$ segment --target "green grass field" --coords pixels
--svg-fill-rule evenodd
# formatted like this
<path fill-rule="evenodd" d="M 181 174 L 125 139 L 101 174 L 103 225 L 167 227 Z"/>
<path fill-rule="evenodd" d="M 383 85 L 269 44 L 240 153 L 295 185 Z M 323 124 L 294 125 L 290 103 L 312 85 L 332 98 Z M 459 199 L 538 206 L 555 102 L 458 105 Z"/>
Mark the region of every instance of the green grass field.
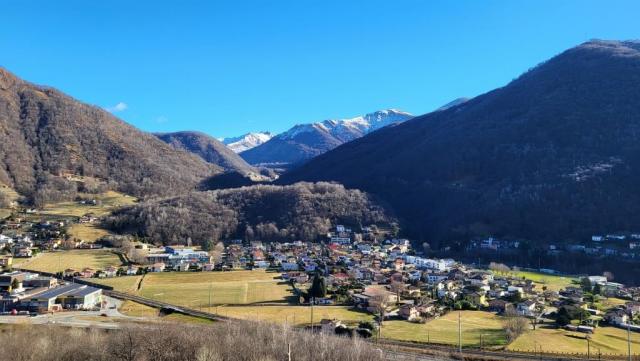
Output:
<path fill-rule="evenodd" d="M 561 329 L 540 327 L 536 330 L 530 330 L 518 338 L 508 346 L 509 350 L 529 351 L 533 352 L 535 346 L 539 349 L 542 347 L 542 351 L 566 353 L 587 353 L 587 341 L 584 333 L 572 332 Z M 627 355 L 627 334 L 625 330 L 612 327 L 599 327 L 591 337 L 590 343 L 592 357 L 598 353 L 598 349 L 603 354 L 608 354 Z M 640 333 L 632 332 L 631 336 L 632 354 L 640 354 Z"/>
<path fill-rule="evenodd" d="M 544 285 L 548 289 L 554 291 L 558 291 L 566 287 L 571 285 L 576 278 L 572 277 L 568 277 L 548 274 L 536 272 L 524 271 L 511 271 L 504 275 L 505 275 L 516 278 L 521 279 L 523 278 L 529 280 L 533 281 L 536 285 L 536 290 L 541 292 Z M 499 275 L 503 275 L 502 273 L 496 273 Z"/>
<path fill-rule="evenodd" d="M 384 338 L 406 341 L 428 342 L 442 344 L 458 345 L 458 311 L 451 312 L 444 316 L 430 321 L 424 324 L 413 323 L 403 320 L 385 321 L 380 335 Z M 492 313 L 477 311 L 461 311 L 462 339 L 462 346 L 480 346 L 480 336 L 482 333 L 483 343 L 486 346 L 502 346 L 507 344 L 505 333 L 502 328 L 502 318 Z"/>
<path fill-rule="evenodd" d="M 288 322 L 293 325 L 305 325 L 311 322 L 310 307 L 289 305 L 287 299 L 293 295 L 290 285 L 279 279 L 279 273 L 269 273 L 263 270 L 248 271 L 216 272 L 180 272 L 150 273 L 144 276 L 141 289 L 137 291 L 137 284 L 141 276 L 130 276 L 107 279 L 96 279 L 95 282 L 111 286 L 115 289 L 166 302 L 215 313 L 234 318 L 280 323 Z M 352 310 L 348 307 L 338 306 L 315 306 L 314 311 L 315 323 L 325 318 L 342 320 L 343 322 L 356 323 L 360 321 L 374 319 L 369 314 Z M 141 305 L 135 306 L 125 303 L 123 313 L 131 315 L 149 315 L 149 308 Z M 209 292 L 211 288 L 211 303 L 216 306 L 209 308 Z M 250 305 L 264 302 L 270 305 Z M 168 317 L 180 318 L 178 315 L 169 315 Z"/>
<path fill-rule="evenodd" d="M 288 284 L 276 278 L 279 274 L 266 272 L 261 270 L 253 271 L 215 272 L 172 272 L 147 274 L 144 279 L 139 294 L 145 297 L 159 299 L 166 302 L 196 308 L 209 306 L 209 296 L 211 296 L 211 304 L 249 304 L 263 302 L 286 302 L 288 297 L 292 295 L 291 288 Z"/>
<path fill-rule="evenodd" d="M 45 252 L 33 258 L 20 263 L 20 267 L 29 270 L 54 273 L 70 268 L 81 270 L 86 267 L 94 268 L 98 270 L 103 269 L 109 266 L 120 266 L 121 262 L 119 256 L 108 250 L 71 250 L 65 251 Z"/>
<path fill-rule="evenodd" d="M 206 311 L 233 318 L 249 320 L 256 320 L 282 324 L 286 322 L 287 324 L 299 326 L 311 324 L 311 308 L 308 306 L 297 306 L 287 305 L 277 306 L 270 305 L 266 306 L 222 306 L 203 309 Z M 318 324 L 323 319 L 337 319 L 347 323 L 357 323 L 361 321 L 369 321 L 373 320 L 373 316 L 364 312 L 359 312 L 345 306 L 315 306 L 313 312 L 314 323 Z"/>
<path fill-rule="evenodd" d="M 150 273 L 145 276 L 140 290 L 136 290 L 137 281 L 139 276 L 130 276 L 111 279 L 98 280 L 96 281 L 111 286 L 117 290 L 125 292 L 132 292 L 141 296 L 174 304 L 195 308 L 209 307 L 209 296 L 211 296 L 211 305 L 240 305 L 267 302 L 286 304 L 293 294 L 290 285 L 277 278 L 280 274 L 274 273 L 268 273 L 263 270 L 256 270 L 252 271 L 214 272 L 174 272 Z"/>

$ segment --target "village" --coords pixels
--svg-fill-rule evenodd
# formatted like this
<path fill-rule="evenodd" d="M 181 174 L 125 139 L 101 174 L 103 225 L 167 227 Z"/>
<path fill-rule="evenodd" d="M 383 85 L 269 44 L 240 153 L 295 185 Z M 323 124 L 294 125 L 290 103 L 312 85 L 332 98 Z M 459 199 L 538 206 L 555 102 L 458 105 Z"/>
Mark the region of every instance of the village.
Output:
<path fill-rule="evenodd" d="M 498 317 L 502 320 L 517 319 L 521 322 L 505 322 L 495 330 L 500 336 L 493 346 L 515 345 L 529 332 L 545 326 L 593 337 L 601 327 L 640 332 L 640 289 L 613 282 L 613 275 L 564 276 L 551 269 L 520 269 L 496 263 L 485 265 L 464 264 L 452 259 L 429 258 L 414 248 L 409 240 L 392 237 L 374 225 L 355 231 L 339 224 L 319 242 L 301 242 L 266 243 L 259 241 L 232 240 L 202 247 L 180 245 L 160 247 L 137 241 L 127 241 L 116 248 L 105 247 L 99 243 L 65 239 L 63 222 L 33 223 L 29 232 L 15 232 L 26 227 L 7 220 L 0 242 L 4 255 L 0 256 L 0 265 L 5 271 L 0 277 L 1 308 L 4 315 L 42 314 L 70 310 L 94 310 L 102 308 L 102 288 L 134 292 L 129 280 L 135 281 L 138 288 L 154 274 L 195 278 L 201 275 L 269 275 L 282 293 L 289 294 L 283 309 L 299 310 L 299 306 L 308 307 L 311 318 L 297 324 L 308 326 L 316 323 L 327 332 L 355 332 L 364 337 L 378 336 L 406 339 L 405 328 L 431 324 L 463 312 L 480 317 Z M 228 307 L 235 304 L 246 306 L 265 304 L 274 301 L 264 294 L 246 296 L 241 300 L 219 298 L 221 291 L 210 283 L 208 304 L 203 300 L 199 305 L 212 313 L 225 306 L 241 318 L 251 318 L 252 313 L 238 314 L 249 307 Z M 63 256 L 73 252 L 110 253 L 110 263 L 94 267 L 69 267 Z M 170 281 L 157 285 L 153 294 L 142 294 L 151 298 L 165 299 L 175 285 Z M 422 335 L 415 340 L 440 343 L 457 343 L 456 339 L 440 339 L 427 333 L 426 341 Z M 191 295 L 184 293 L 169 300 L 184 305 Z M 332 309 L 349 310 L 351 316 L 341 319 Z M 56 266 L 52 268 L 29 267 L 39 262 Z M 313 307 L 324 311 L 313 318 Z M 92 222 L 90 217 L 80 217 L 79 222 Z M 73 280 L 87 281 L 81 284 Z"/>

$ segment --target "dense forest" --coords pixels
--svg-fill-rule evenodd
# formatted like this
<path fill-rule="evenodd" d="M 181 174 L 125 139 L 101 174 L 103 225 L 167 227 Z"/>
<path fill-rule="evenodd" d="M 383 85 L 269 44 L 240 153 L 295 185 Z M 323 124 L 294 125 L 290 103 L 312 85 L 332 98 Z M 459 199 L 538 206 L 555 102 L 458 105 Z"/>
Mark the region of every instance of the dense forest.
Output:
<path fill-rule="evenodd" d="M 324 235 L 336 224 L 344 224 L 355 227 L 373 224 L 390 224 L 395 220 L 385 209 L 366 194 L 357 190 L 349 190 L 338 184 L 324 183 L 299 183 L 288 186 L 260 185 L 231 189 L 224 189 L 205 192 L 192 192 L 186 195 L 156 200 L 151 200 L 119 210 L 104 220 L 105 226 L 115 231 L 133 233 L 146 238 L 155 243 L 171 244 L 192 242 L 196 244 L 206 241 L 236 238 L 268 241 L 317 240 L 319 236 Z"/>

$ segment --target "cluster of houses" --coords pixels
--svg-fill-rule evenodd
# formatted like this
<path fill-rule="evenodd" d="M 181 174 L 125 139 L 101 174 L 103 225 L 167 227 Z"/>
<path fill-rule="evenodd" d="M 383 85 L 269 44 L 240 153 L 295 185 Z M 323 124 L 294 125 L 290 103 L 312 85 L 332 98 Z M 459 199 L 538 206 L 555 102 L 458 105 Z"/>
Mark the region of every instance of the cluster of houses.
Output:
<path fill-rule="evenodd" d="M 570 286 L 558 291 L 549 289 L 544 285 L 525 279 L 517 277 L 511 272 L 494 272 L 473 268 L 450 259 L 437 259 L 422 257 L 412 250 L 410 241 L 403 239 L 380 240 L 369 237 L 357 237 L 347 228 L 338 226 L 336 230 L 328 235 L 325 242 L 316 243 L 294 242 L 288 243 L 232 242 L 226 247 L 221 264 L 216 269 L 270 268 L 280 270 L 283 279 L 301 286 L 308 285 L 320 274 L 325 280 L 329 291 L 326 296 L 312 299 L 317 304 L 346 304 L 385 317 L 395 317 L 413 321 L 419 321 L 438 316 L 453 309 L 476 309 L 499 313 L 512 313 L 531 318 L 539 318 L 565 305 L 582 308 L 593 314 L 605 314 L 591 308 L 580 285 Z M 628 288 L 621 284 L 607 281 L 603 276 L 593 276 L 588 279 L 600 288 L 600 294 L 629 300 L 628 305 L 609 311 L 620 313 L 636 310 L 632 300 L 640 300 L 640 290 Z M 486 241 L 486 247 L 500 247 L 506 243 Z M 616 321 L 605 315 L 603 319 L 615 325 Z M 515 243 L 507 243 L 507 247 L 516 247 Z M 539 270 L 552 274 L 557 272 L 550 270 Z M 585 324 L 580 330 L 591 327 Z"/>
<path fill-rule="evenodd" d="M 75 283 L 59 282 L 56 278 L 44 276 L 36 273 L 17 271 L 0 273 L 0 308 L 2 314 L 43 313 L 59 311 L 66 309 L 77 310 L 88 310 L 100 307 L 102 300 L 102 289 Z"/>
<path fill-rule="evenodd" d="M 31 215 L 35 211 L 27 209 L 23 211 L 23 216 L 17 215 L 12 216 L 4 220 L 0 224 L 0 254 L 9 254 L 16 258 L 28 258 L 33 257 L 38 251 L 49 251 L 63 248 L 67 249 L 74 248 L 84 249 L 101 248 L 98 244 L 78 239 L 72 239 L 65 235 L 68 226 L 73 223 L 94 223 L 99 219 L 90 214 L 79 217 L 64 217 L 54 220 L 44 220 L 34 221 L 38 218 Z"/>
<path fill-rule="evenodd" d="M 640 233 L 622 233 L 618 234 L 593 235 L 589 241 L 578 243 L 553 243 L 544 245 L 544 251 L 551 256 L 562 256 L 563 254 L 580 253 L 595 257 L 616 257 L 628 259 L 640 259 Z M 487 252 L 516 253 L 521 248 L 522 240 L 506 239 L 491 237 L 471 239 L 466 248 L 467 252 Z"/>
<path fill-rule="evenodd" d="M 150 265 L 149 270 L 152 272 L 161 272 L 166 270 L 183 271 L 187 271 L 195 269 L 206 271 L 211 271 L 215 268 L 212 262 L 212 257 L 207 251 L 197 251 L 190 247 L 174 246 L 167 246 L 162 249 L 149 252 L 146 257 L 146 261 Z"/>
<path fill-rule="evenodd" d="M 33 256 L 33 251 L 34 243 L 28 235 L 19 234 L 12 237 L 0 234 L 0 251 L 6 252 L 10 254 L 14 257 L 21 258 L 28 258 Z"/>
<path fill-rule="evenodd" d="M 114 267 L 98 270 L 89 268 L 65 270 L 63 276 L 74 277 L 113 277 L 151 272 L 176 271 L 228 271 L 240 269 L 268 269 L 280 272 L 283 280 L 291 283 L 295 290 L 306 290 L 315 277 L 322 277 L 327 287 L 326 295 L 310 299 L 301 297 L 301 302 L 329 305 L 349 305 L 385 318 L 394 317 L 417 323 L 441 315 L 453 309 L 476 309 L 499 313 L 512 313 L 535 319 L 567 305 L 581 308 L 613 325 L 638 329 L 633 321 L 640 313 L 640 289 L 629 288 L 599 276 L 589 277 L 589 282 L 598 287 L 600 294 L 628 300 L 627 304 L 605 311 L 592 309 L 580 284 L 557 291 L 549 289 L 545 286 L 516 276 L 512 272 L 477 269 L 453 260 L 425 257 L 413 249 L 409 240 L 383 236 L 366 227 L 359 234 L 346 227 L 338 225 L 320 242 L 288 242 L 284 243 L 234 240 L 227 242 L 222 253 L 214 257 L 211 252 L 183 246 L 171 246 L 156 248 L 143 244 L 136 245 L 144 249 L 144 258 L 123 268 Z M 53 279 L 19 271 L 0 274 L 0 285 L 3 309 L 40 312 L 69 308 L 93 308 L 100 303 L 101 290 L 84 285 L 58 284 Z M 14 233 L 10 235 L 0 234 L 0 249 L 10 249 L 11 253 L 0 257 L 0 267 L 10 271 L 13 257 L 27 256 L 24 249 L 30 250 L 39 245 L 52 245 L 43 234 L 48 234 L 52 240 L 64 225 L 55 222 L 48 224 L 31 225 L 45 233 Z M 496 251 L 512 250 L 521 247 L 518 240 L 503 240 L 490 237 L 471 241 L 469 248 Z M 640 234 L 593 236 L 594 247 L 606 247 L 610 244 L 627 242 L 630 249 L 635 251 L 633 244 L 640 242 Z M 78 221 L 89 222 L 94 221 L 90 216 Z M 31 237 L 41 240 L 40 244 L 34 243 Z M 5 222 L 4 227 L 10 227 L 13 221 Z"/>

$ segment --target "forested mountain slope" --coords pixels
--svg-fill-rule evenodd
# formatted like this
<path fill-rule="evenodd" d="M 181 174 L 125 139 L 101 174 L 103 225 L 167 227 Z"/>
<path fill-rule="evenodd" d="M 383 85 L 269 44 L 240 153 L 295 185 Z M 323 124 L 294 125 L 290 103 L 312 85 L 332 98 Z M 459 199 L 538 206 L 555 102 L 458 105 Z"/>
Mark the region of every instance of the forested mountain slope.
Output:
<path fill-rule="evenodd" d="M 586 240 L 591 234 L 620 231 L 638 231 L 640 222 L 640 42 L 595 41 L 577 46 L 535 67 L 507 85 L 442 111 L 434 112 L 382 130 L 343 145 L 310 161 L 281 178 L 282 183 L 329 180 L 376 194 L 390 203 L 411 235 L 434 241 L 444 241 L 488 234 L 544 240 Z"/>

